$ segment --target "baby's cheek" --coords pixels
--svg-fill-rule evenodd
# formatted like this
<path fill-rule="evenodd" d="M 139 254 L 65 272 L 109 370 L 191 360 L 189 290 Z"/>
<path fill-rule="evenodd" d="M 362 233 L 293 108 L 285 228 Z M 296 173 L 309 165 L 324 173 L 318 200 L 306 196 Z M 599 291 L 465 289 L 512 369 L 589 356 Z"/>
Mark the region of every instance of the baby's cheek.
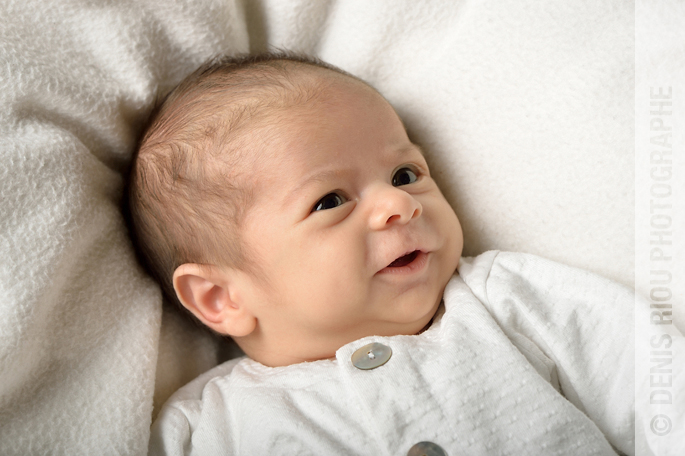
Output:
<path fill-rule="evenodd" d="M 440 229 L 451 236 L 453 236 L 460 240 L 462 236 L 461 226 L 456 214 L 450 205 L 443 198 L 443 202 L 437 210 L 439 217 L 437 221 Z"/>

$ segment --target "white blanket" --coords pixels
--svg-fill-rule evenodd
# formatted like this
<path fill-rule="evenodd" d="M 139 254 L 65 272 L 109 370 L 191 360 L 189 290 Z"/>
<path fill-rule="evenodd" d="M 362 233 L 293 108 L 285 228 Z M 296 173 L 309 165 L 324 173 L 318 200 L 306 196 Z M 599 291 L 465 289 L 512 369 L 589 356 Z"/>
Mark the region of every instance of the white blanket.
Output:
<path fill-rule="evenodd" d="M 367 80 L 384 94 L 402 116 L 413 139 L 423 146 L 439 183 L 464 225 L 467 256 L 494 248 L 535 253 L 631 284 L 633 267 L 633 38 L 631 2 L 618 0 L 566 1 L 340 0 L 163 0 L 102 2 L 83 0 L 5 0 L 0 3 L 0 449 L 2 455 L 51 454 L 143 454 L 146 450 L 152 413 L 178 387 L 217 363 L 223 346 L 171 313 L 163 312 L 160 291 L 137 264 L 119 208 L 125 173 L 138 131 L 155 100 L 210 56 L 220 53 L 257 52 L 270 46 L 312 53 Z"/>

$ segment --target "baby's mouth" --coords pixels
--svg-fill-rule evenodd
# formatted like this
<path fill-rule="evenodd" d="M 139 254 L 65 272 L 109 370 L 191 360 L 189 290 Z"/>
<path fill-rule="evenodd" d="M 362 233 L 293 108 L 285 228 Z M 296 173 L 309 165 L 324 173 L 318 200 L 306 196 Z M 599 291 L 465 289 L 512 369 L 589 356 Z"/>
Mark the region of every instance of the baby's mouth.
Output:
<path fill-rule="evenodd" d="M 382 274 L 387 274 L 403 276 L 409 274 L 414 274 L 424 270 L 427 264 L 429 253 L 419 250 L 415 250 L 397 258 L 384 268 L 377 273 Z"/>
<path fill-rule="evenodd" d="M 409 253 L 398 258 L 386 267 L 391 268 L 396 268 L 405 266 L 411 263 L 416 259 L 419 254 L 418 250 Z"/>

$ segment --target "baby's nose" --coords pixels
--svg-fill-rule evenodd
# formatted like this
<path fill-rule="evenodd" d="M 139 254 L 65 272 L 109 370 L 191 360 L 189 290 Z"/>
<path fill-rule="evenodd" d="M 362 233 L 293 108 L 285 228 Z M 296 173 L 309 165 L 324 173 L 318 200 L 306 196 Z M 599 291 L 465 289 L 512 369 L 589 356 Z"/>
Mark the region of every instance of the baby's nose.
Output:
<path fill-rule="evenodd" d="M 421 215 L 422 211 L 422 205 L 411 195 L 405 191 L 390 185 L 384 185 L 374 189 L 373 202 L 370 219 L 370 225 L 373 230 L 380 230 L 385 229 L 397 224 L 405 224 Z"/>

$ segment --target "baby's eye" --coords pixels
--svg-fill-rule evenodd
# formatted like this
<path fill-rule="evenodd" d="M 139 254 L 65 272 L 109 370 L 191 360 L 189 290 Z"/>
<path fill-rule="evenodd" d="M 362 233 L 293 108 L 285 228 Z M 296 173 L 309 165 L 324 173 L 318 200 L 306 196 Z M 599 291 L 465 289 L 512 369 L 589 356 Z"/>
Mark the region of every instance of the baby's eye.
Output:
<path fill-rule="evenodd" d="M 342 196 L 337 193 L 329 193 L 319 200 L 314 206 L 311 212 L 331 209 L 337 207 L 343 204 L 347 201 L 345 197 Z"/>
<path fill-rule="evenodd" d="M 418 180 L 416 173 L 411 168 L 407 167 L 402 167 L 396 171 L 392 178 L 392 185 L 397 187 L 414 183 Z"/>

